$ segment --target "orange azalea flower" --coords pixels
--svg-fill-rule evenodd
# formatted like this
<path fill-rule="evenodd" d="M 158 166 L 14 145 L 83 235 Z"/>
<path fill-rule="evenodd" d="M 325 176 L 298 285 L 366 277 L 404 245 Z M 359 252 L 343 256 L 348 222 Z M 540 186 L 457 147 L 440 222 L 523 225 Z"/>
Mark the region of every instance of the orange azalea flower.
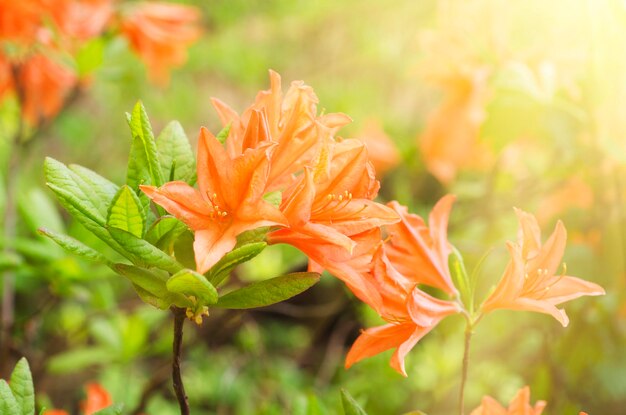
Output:
<path fill-rule="evenodd" d="M 292 175 L 312 161 L 317 149 L 323 142 L 319 135 L 330 137 L 342 126 L 352 121 L 345 114 L 335 113 L 317 116 L 318 99 L 312 88 L 301 81 L 293 81 L 284 97 L 281 88 L 281 78 L 279 74 L 270 70 L 271 86 L 269 90 L 259 92 L 254 103 L 239 116 L 233 109 L 218 99 L 213 98 L 212 103 L 217 111 L 223 126 L 231 125 L 226 147 L 232 158 L 248 148 L 253 148 L 262 143 L 269 141 L 277 143 L 270 168 L 268 186 L 271 191 L 285 187 L 293 181 Z"/>
<path fill-rule="evenodd" d="M 428 169 L 438 180 L 445 184 L 449 184 L 455 177 L 459 168 L 471 166 L 485 166 L 489 158 L 488 153 L 478 143 L 479 130 L 485 116 L 483 107 L 483 103 L 486 93 L 486 71 L 478 69 L 467 73 L 459 71 L 443 81 L 443 86 L 446 91 L 446 97 L 441 105 L 429 117 L 425 130 L 419 138 L 419 143 L 422 155 Z"/>
<path fill-rule="evenodd" d="M 313 170 L 306 168 L 299 181 L 285 191 L 280 208 L 289 221 L 289 228 L 271 237 L 276 243 L 290 233 L 299 233 L 315 239 L 326 241 L 340 246 L 350 252 L 356 244 L 350 237 L 368 230 L 399 221 L 398 217 L 392 209 L 370 200 L 376 196 L 379 185 L 367 157 L 367 149 L 359 140 L 346 140 L 332 145 L 332 156 L 322 159 Z"/>
<path fill-rule="evenodd" d="M 511 259 L 498 285 L 495 290 L 482 306 L 483 312 L 489 312 L 496 309 L 505 309 L 535 311 L 551 315 L 555 318 L 565 327 L 569 321 L 565 311 L 556 307 L 559 304 L 586 295 L 594 296 L 606 294 L 604 289 L 598 285 L 578 278 L 565 275 L 565 268 L 562 274 L 557 274 L 564 253 L 566 241 L 566 231 L 562 222 L 558 221 L 555 230 L 545 243 L 541 244 L 540 228 L 535 217 L 529 213 L 516 209 L 520 227 L 518 239 L 518 244 L 508 243 L 508 248 L 511 255 Z"/>
<path fill-rule="evenodd" d="M 72 0 L 58 1 L 56 3 L 65 4 L 65 8 L 59 8 L 53 11 L 55 19 L 59 28 L 65 35 L 75 39 L 86 40 L 94 37 L 101 33 L 109 22 L 113 13 L 113 0 Z"/>
<path fill-rule="evenodd" d="M 270 233 L 267 238 L 269 243 L 284 243 L 294 246 L 309 257 L 309 271 L 318 272 L 327 271 L 344 282 L 357 298 L 375 308 L 380 306 L 382 299 L 376 287 L 368 276 L 370 270 L 374 251 L 381 242 L 381 232 L 379 228 L 375 228 L 349 238 L 355 243 L 352 252 L 325 240 L 308 236 L 301 233 L 292 232 L 287 229 L 280 230 Z"/>
<path fill-rule="evenodd" d="M 346 358 L 345 366 L 348 368 L 358 361 L 375 355 L 392 348 L 397 348 L 391 359 L 391 366 L 403 376 L 407 376 L 404 365 L 404 358 L 417 342 L 436 326 L 444 317 L 461 311 L 460 306 L 454 302 L 438 299 L 431 296 L 418 288 L 415 282 L 398 272 L 385 254 L 385 246 L 381 244 L 374 255 L 370 277 L 370 281 L 378 291 L 381 301 L 377 303 L 370 304 L 388 324 L 364 330 L 354 343 Z"/>
<path fill-rule="evenodd" d="M 84 415 L 91 415 L 96 412 L 109 406 L 113 403 L 111 398 L 107 391 L 100 385 L 96 383 L 91 383 L 86 385 L 87 395 L 86 400 L 81 403 L 81 408 Z"/>
<path fill-rule="evenodd" d="M 23 89 L 23 104 L 22 111 L 25 118 L 28 122 L 35 124 L 45 119 L 56 115 L 63 105 L 65 98 L 78 81 L 72 70 L 42 54 L 38 54 L 31 57 L 20 66 L 19 82 Z"/>
<path fill-rule="evenodd" d="M 169 182 L 158 188 L 151 186 L 141 186 L 142 191 L 156 203 L 188 225 L 195 233 L 194 249 L 198 273 L 203 273 L 210 269 L 222 256 L 233 249 L 236 243 L 236 236 L 242 232 L 264 226 L 283 225 L 287 223 L 282 213 L 275 207 L 263 200 L 269 169 L 269 154 L 272 150 L 272 145 L 266 145 L 253 149 L 249 149 L 237 157 L 231 159 L 222 145 L 207 129 L 202 127 L 198 144 L 197 174 L 199 191 L 180 181 Z"/>
<path fill-rule="evenodd" d="M 367 145 L 369 157 L 377 173 L 380 177 L 386 172 L 396 166 L 400 163 L 400 154 L 395 144 L 384 131 L 378 120 L 369 120 L 357 138 Z"/>
<path fill-rule="evenodd" d="M 0 0 L 0 39 L 29 44 L 36 41 L 38 33 L 41 29 L 41 24 L 42 14 L 45 14 L 45 9 L 42 10 L 43 5 L 41 0 L 22 0 L 18 1 L 12 0 Z"/>
<path fill-rule="evenodd" d="M 108 392 L 100 385 L 96 383 L 91 383 L 86 385 L 86 399 L 81 404 L 81 413 L 84 415 L 91 415 L 98 411 L 108 407 L 113 404 L 112 400 Z M 44 411 L 43 415 L 69 415 L 67 411 L 54 409 Z"/>
<path fill-rule="evenodd" d="M 448 220 L 455 197 L 451 195 L 446 195 L 433 208 L 429 217 L 429 228 L 420 216 L 408 213 L 408 209 L 394 200 L 387 205 L 395 210 L 401 218 L 401 222 L 385 227 L 390 237 L 387 250 L 387 254 L 400 273 L 410 278 L 416 283 L 421 283 L 441 289 L 450 295 L 456 295 L 457 291 L 453 284 L 448 265 L 448 257 L 452 250 L 447 238 L 447 230 Z"/>
<path fill-rule="evenodd" d="M 122 16 L 121 31 L 128 39 L 131 46 L 145 63 L 152 80 L 160 84 L 166 84 L 169 79 L 169 72 L 171 68 L 182 65 L 187 59 L 186 49 L 199 37 L 200 31 L 198 24 L 200 16 L 198 9 L 191 6 L 158 2 L 140 2 L 128 6 L 127 10 Z"/>
<path fill-rule="evenodd" d="M 546 405 L 545 401 L 537 401 L 534 406 L 530 406 L 530 390 L 528 386 L 526 386 L 517 392 L 507 408 L 504 407 L 494 399 L 488 396 L 483 397 L 481 404 L 479 407 L 472 411 L 470 415 L 541 415 L 542 412 Z"/>
<path fill-rule="evenodd" d="M 539 212 L 537 216 L 538 221 L 541 225 L 547 223 L 549 219 L 556 217 L 557 215 L 570 209 L 577 208 L 583 210 L 589 210 L 593 204 L 594 198 L 594 193 L 592 187 L 581 178 L 576 176 L 568 179 L 543 199 L 537 210 Z"/>

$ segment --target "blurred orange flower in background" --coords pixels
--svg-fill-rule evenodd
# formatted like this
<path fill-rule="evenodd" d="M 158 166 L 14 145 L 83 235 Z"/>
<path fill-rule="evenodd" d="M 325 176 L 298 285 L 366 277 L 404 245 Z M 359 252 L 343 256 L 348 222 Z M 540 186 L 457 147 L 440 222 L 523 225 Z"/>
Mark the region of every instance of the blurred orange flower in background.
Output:
<path fill-rule="evenodd" d="M 98 411 L 108 407 L 113 404 L 112 400 L 108 392 L 100 385 L 96 383 L 90 383 L 85 386 L 86 392 L 86 399 L 82 401 L 80 406 L 82 415 L 91 415 Z M 54 409 L 44 411 L 43 415 L 69 415 L 68 411 Z"/>
<path fill-rule="evenodd" d="M 428 117 L 426 126 L 418 140 L 422 156 L 428 170 L 440 181 L 445 184 L 451 183 L 457 175 L 457 171 L 461 168 L 467 167 L 484 169 L 489 163 L 491 156 L 486 147 L 479 143 L 479 130 L 485 116 L 484 103 L 487 91 L 487 71 L 478 68 L 464 71 L 459 70 L 440 79 L 439 84 L 444 91 L 444 99 L 440 106 Z"/>
<path fill-rule="evenodd" d="M 401 161 L 400 153 L 392 139 L 386 134 L 381 125 L 380 121 L 372 119 L 366 122 L 365 125 L 358 135 L 358 139 L 365 143 L 368 150 L 369 158 L 375 169 L 378 177 L 382 177 L 385 173 L 398 165 Z"/>
<path fill-rule="evenodd" d="M 26 120 L 32 124 L 36 124 L 58 113 L 77 81 L 77 75 L 62 63 L 53 60 L 45 55 L 39 54 L 33 56 L 20 66 L 18 82 L 23 89 L 22 94 L 22 112 Z"/>
<path fill-rule="evenodd" d="M 546 401 L 537 401 L 534 406 L 530 405 L 530 390 L 528 386 L 525 386 L 517 392 L 507 408 L 503 406 L 494 399 L 488 396 L 483 397 L 482 401 L 480 406 L 472 411 L 469 415 L 541 415 L 546 405 Z"/>
<path fill-rule="evenodd" d="M 561 221 L 557 222 L 556 229 L 542 246 L 540 229 L 536 218 L 532 215 L 523 211 L 516 209 L 520 227 L 517 244 L 509 242 L 507 246 L 511 255 L 511 259 L 500 281 L 495 290 L 482 306 L 483 312 L 488 312 L 498 309 L 504 309 L 534 311 L 551 315 L 564 326 L 568 326 L 569 320 L 564 310 L 555 307 L 559 304 L 583 296 L 591 296 L 602 295 L 606 292 L 599 285 L 574 277 L 565 275 L 565 268 L 562 275 L 556 274 L 564 253 L 567 235 L 565 228 Z"/>
<path fill-rule="evenodd" d="M 131 46 L 145 63 L 150 77 L 155 83 L 163 85 L 168 83 L 170 70 L 185 63 L 187 56 L 186 50 L 200 35 L 199 21 L 200 13 L 195 7 L 161 2 L 139 2 L 128 5 L 123 11 L 121 17 L 121 29 L 129 41 Z"/>

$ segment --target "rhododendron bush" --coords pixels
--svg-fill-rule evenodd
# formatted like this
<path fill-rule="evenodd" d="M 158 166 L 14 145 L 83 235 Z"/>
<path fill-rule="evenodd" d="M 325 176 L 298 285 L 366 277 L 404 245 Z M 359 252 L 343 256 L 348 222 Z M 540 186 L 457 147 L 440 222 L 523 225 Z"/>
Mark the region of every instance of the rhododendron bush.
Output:
<path fill-rule="evenodd" d="M 610 0 L 577 4 L 585 13 L 559 2 L 510 2 L 401 1 L 392 9 L 378 2 L 299 4 L 280 0 L 259 5 L 219 0 L 208 4 L 94 0 L 0 2 L 0 125 L 2 133 L 2 306 L 0 354 L 0 414 L 369 414 L 426 414 L 514 415 L 619 413 L 626 403 L 624 347 L 624 185 L 619 107 L 626 63 L 621 53 L 626 33 L 626 7 Z"/>

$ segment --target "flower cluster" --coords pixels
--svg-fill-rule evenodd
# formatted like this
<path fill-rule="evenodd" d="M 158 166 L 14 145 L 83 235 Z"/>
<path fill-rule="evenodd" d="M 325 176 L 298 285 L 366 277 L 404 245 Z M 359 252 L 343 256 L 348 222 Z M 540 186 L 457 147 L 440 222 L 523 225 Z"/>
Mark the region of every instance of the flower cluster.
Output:
<path fill-rule="evenodd" d="M 228 134 L 220 139 L 206 129 L 201 130 L 198 144 L 197 189 L 182 181 L 169 182 L 160 187 L 140 186 L 144 193 L 195 232 L 194 249 L 197 271 L 204 274 L 235 246 L 240 233 L 262 227 L 270 227 L 266 237 L 269 243 L 286 243 L 294 246 L 309 256 L 309 270 L 320 272 L 326 270 L 343 281 L 358 298 L 373 308 L 387 324 L 362 331 L 346 358 L 347 368 L 362 359 L 393 348 L 392 367 L 405 376 L 404 358 L 417 342 L 447 316 L 461 312 L 472 324 L 480 315 L 496 309 L 529 310 L 548 313 L 567 326 L 567 316 L 556 305 L 579 296 L 604 294 L 604 290 L 595 284 L 557 272 L 565 247 L 565 229 L 561 222 L 543 247 L 538 225 L 533 215 L 517 210 L 520 223 L 520 242 L 507 244 L 512 257 L 498 286 L 476 314 L 467 305 L 453 279 L 449 264 L 453 248 L 447 238 L 447 228 L 454 197 L 449 195 L 441 199 L 432 210 L 428 223 L 395 201 L 384 205 L 374 201 L 380 187 L 365 146 L 360 140 L 339 138 L 337 131 L 351 120 L 346 115 L 335 113 L 317 115 L 317 96 L 311 88 L 297 80 L 283 95 L 279 74 L 270 71 L 271 88 L 258 94 L 254 103 L 240 114 L 216 98 L 212 101 Z M 272 204 L 268 195 L 278 195 L 279 202 Z"/>
<path fill-rule="evenodd" d="M 52 117 L 62 108 L 64 102 L 76 87 L 85 80 L 85 76 L 73 61 L 90 41 L 101 36 L 107 31 L 111 32 L 120 31 L 129 40 L 132 48 L 146 62 L 150 74 L 155 81 L 166 82 L 169 68 L 184 64 L 186 47 L 200 34 L 197 25 L 199 15 L 194 7 L 155 2 L 140 2 L 127 5 L 116 4 L 113 0 L 19 0 L 0 0 L 0 40 L 2 47 L 0 54 L 0 98 L 10 93 L 14 93 L 20 103 L 24 120 L 34 125 Z"/>
<path fill-rule="evenodd" d="M 557 272 L 565 250 L 566 232 L 562 223 L 558 222 L 554 232 L 542 246 L 538 222 L 532 214 L 516 209 L 520 227 L 518 244 L 510 241 L 507 245 L 511 258 L 496 288 L 474 315 L 462 300 L 458 290 L 453 283 L 447 259 L 453 249 L 447 238 L 447 223 L 454 197 L 447 195 L 437 203 L 430 214 L 429 229 L 421 217 L 408 213 L 407 209 L 394 202 L 388 203 L 402 218 L 401 222 L 385 227 L 388 237 L 383 244 L 371 250 L 372 264 L 365 273 L 365 278 L 373 287 L 373 292 L 380 293 L 380 298 L 363 299 L 389 324 L 363 331 L 348 354 L 346 361 L 347 367 L 362 359 L 392 348 L 397 348 L 390 365 L 406 377 L 402 358 L 420 339 L 446 316 L 460 312 L 474 324 L 482 315 L 497 309 L 523 310 L 545 313 L 553 316 L 565 327 L 569 322 L 564 310 L 557 308 L 558 304 L 586 295 L 593 296 L 605 294 L 603 288 L 596 284 L 574 277 L 565 275 L 565 263 L 561 274 Z M 420 285 L 438 289 L 449 296 L 450 300 L 443 300 L 432 297 L 421 290 Z"/>
<path fill-rule="evenodd" d="M 224 144 L 205 128 L 201 130 L 198 143 L 197 176 L 198 190 L 181 181 L 170 182 L 160 187 L 142 186 L 142 190 L 155 202 L 180 219 L 195 232 L 194 249 L 198 272 L 205 273 L 225 254 L 234 248 L 238 234 L 261 227 L 272 227 L 267 239 L 274 243 L 285 242 L 298 246 L 302 244 L 322 250 L 328 249 L 350 258 L 358 249 L 358 240 L 362 235 L 399 220 L 393 209 L 374 202 L 379 186 L 364 144 L 358 140 L 336 138 L 336 131 L 351 120 L 344 114 L 317 115 L 317 98 L 312 89 L 301 82 L 294 82 L 283 96 L 280 75 L 271 71 L 271 90 L 260 92 L 254 103 L 240 115 L 220 100 L 212 101 L 229 133 Z M 280 203 L 272 204 L 265 198 L 269 194 L 280 194 Z M 360 282 L 347 279 L 348 284 L 358 287 Z"/>

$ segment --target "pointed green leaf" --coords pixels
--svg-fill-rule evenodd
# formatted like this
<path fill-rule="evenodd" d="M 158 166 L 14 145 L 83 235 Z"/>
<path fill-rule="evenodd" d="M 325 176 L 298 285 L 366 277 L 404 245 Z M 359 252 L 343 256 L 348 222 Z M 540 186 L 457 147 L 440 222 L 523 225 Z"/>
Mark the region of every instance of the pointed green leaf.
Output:
<path fill-rule="evenodd" d="M 129 160 L 127 176 L 127 183 L 133 190 L 138 191 L 138 187 L 142 184 L 160 186 L 164 183 L 163 175 L 161 169 L 158 157 L 157 147 L 149 120 L 143 104 L 139 101 L 135 106 L 129 119 L 129 123 L 133 140 Z"/>
<path fill-rule="evenodd" d="M 253 243 L 258 242 L 265 242 L 268 231 L 269 233 L 270 227 L 261 227 L 246 231 L 242 233 L 237 236 L 237 243 L 236 248 L 244 245 Z"/>
<path fill-rule="evenodd" d="M 40 188 L 38 187 L 25 190 L 21 190 L 19 194 L 19 204 L 20 216 L 31 231 L 36 231 L 40 226 L 45 226 L 58 232 L 64 232 L 65 228 L 62 218 L 57 207 L 51 197 Z"/>
<path fill-rule="evenodd" d="M 230 273 L 236 265 L 250 260 L 262 252 L 267 245 L 265 242 L 256 242 L 239 247 L 226 254 L 208 271 L 207 276 L 208 280 L 215 286 L 219 285 L 224 279 L 228 277 Z"/>
<path fill-rule="evenodd" d="M 105 201 L 103 192 L 97 193 L 92 187 L 107 187 L 111 190 L 110 185 L 105 184 L 106 179 L 94 177 L 95 173 L 91 174 L 86 173 L 86 169 L 79 169 L 73 166 L 80 174 L 68 168 L 63 164 L 51 158 L 46 158 L 44 169 L 48 186 L 56 195 L 61 205 L 87 229 L 118 252 L 130 259 L 128 254 L 111 236 L 105 227 L 109 202 Z M 90 181 L 84 181 L 87 176 Z"/>
<path fill-rule="evenodd" d="M 145 221 L 143 208 L 135 192 L 129 186 L 123 185 L 114 198 L 109 209 L 109 213 L 107 219 L 107 226 L 119 229 L 126 231 L 139 238 L 143 236 Z"/>
<path fill-rule="evenodd" d="M 200 305 L 211 305 L 216 303 L 218 299 L 218 294 L 215 288 L 203 275 L 189 269 L 185 269 L 177 273 L 168 279 L 166 285 L 169 292 L 182 294 L 188 297 L 194 297 Z"/>
<path fill-rule="evenodd" d="M 158 270 L 153 271 L 131 265 L 123 264 L 115 264 L 112 266 L 113 270 L 127 278 L 134 284 L 140 287 L 146 291 L 160 298 L 167 296 L 168 292 L 166 286 L 166 282 L 168 278 L 167 274 Z"/>
<path fill-rule="evenodd" d="M 219 142 L 223 144 L 226 140 L 229 134 L 232 124 L 233 123 L 230 123 L 224 127 L 218 134 L 216 137 L 216 138 Z"/>
<path fill-rule="evenodd" d="M 367 414 L 345 389 L 341 389 L 342 403 L 345 415 L 367 415 Z"/>
<path fill-rule="evenodd" d="M 101 224 L 92 219 L 75 206 L 74 202 L 65 198 L 61 195 L 57 193 L 57 197 L 62 206 L 89 231 L 91 232 L 120 254 L 132 261 L 133 261 L 134 256 L 128 252 L 113 238 L 108 230 Z"/>
<path fill-rule="evenodd" d="M 106 197 L 104 188 L 100 189 L 101 183 L 93 180 L 95 173 L 91 172 L 91 175 L 86 174 L 87 169 L 81 169 L 74 165 L 75 171 L 54 159 L 47 157 L 44 163 L 44 172 L 48 186 L 58 195 L 60 195 L 66 199 L 72 201 L 74 205 L 98 223 L 104 223 L 110 199 Z"/>
<path fill-rule="evenodd" d="M 308 272 L 298 272 L 254 283 L 229 293 L 219 298 L 218 303 L 214 306 L 218 307 L 232 309 L 243 309 L 256 308 L 271 305 L 288 299 L 305 291 L 320 280 L 320 274 Z"/>
<path fill-rule="evenodd" d="M 101 176 L 89 169 L 79 165 L 71 164 L 67 167 L 85 182 L 88 184 L 99 200 L 101 204 L 108 207 L 116 194 L 119 188 L 116 184 Z"/>
<path fill-rule="evenodd" d="M 17 404 L 20 411 L 15 413 L 17 415 L 33 415 L 35 411 L 35 402 L 33 382 L 31 372 L 28 363 L 25 358 L 21 358 L 16 365 L 10 377 L 10 387 Z"/>
<path fill-rule="evenodd" d="M 156 267 L 167 271 L 171 273 L 175 273 L 185 268 L 173 258 L 146 241 L 124 230 L 116 228 L 109 228 L 109 231 L 114 240 L 120 244 L 120 246 L 132 255 L 132 261 L 137 265 L 143 267 Z"/>
<path fill-rule="evenodd" d="M 20 408 L 15 397 L 12 392 L 11 389 L 5 380 L 0 379 L 0 415 L 10 415 L 21 414 Z"/>
<path fill-rule="evenodd" d="M 70 253 L 77 255 L 90 261 L 108 264 L 109 261 L 102 255 L 98 252 L 70 236 L 58 233 L 44 227 L 38 229 L 39 233 L 49 238 Z"/>
<path fill-rule="evenodd" d="M 53 356 L 47 360 L 47 370 L 51 373 L 57 374 L 77 372 L 93 365 L 105 365 L 116 358 L 111 352 L 110 348 L 102 346 L 90 346 L 82 348 L 74 348 L 68 351 Z"/>
<path fill-rule="evenodd" d="M 174 245 L 174 253 L 176 260 L 185 266 L 186 268 L 193 269 L 196 267 L 194 249 L 193 250 L 194 236 L 190 230 L 186 230 L 176 238 Z"/>
<path fill-rule="evenodd" d="M 124 406 L 123 404 L 115 404 L 106 408 L 93 413 L 93 415 L 121 415 L 123 410 Z"/>
<path fill-rule="evenodd" d="M 161 217 L 156 221 L 152 225 L 145 235 L 145 239 L 152 244 L 163 250 L 168 250 L 171 244 L 173 244 L 177 237 L 187 229 L 186 225 L 174 217 L 167 215 Z"/>
<path fill-rule="evenodd" d="M 184 181 L 192 185 L 195 183 L 195 173 L 196 167 L 195 158 L 188 139 L 181 125 L 178 121 L 172 121 L 162 130 L 157 139 L 156 142 L 161 169 L 164 178 L 169 178 L 169 181 L 179 180 Z"/>

